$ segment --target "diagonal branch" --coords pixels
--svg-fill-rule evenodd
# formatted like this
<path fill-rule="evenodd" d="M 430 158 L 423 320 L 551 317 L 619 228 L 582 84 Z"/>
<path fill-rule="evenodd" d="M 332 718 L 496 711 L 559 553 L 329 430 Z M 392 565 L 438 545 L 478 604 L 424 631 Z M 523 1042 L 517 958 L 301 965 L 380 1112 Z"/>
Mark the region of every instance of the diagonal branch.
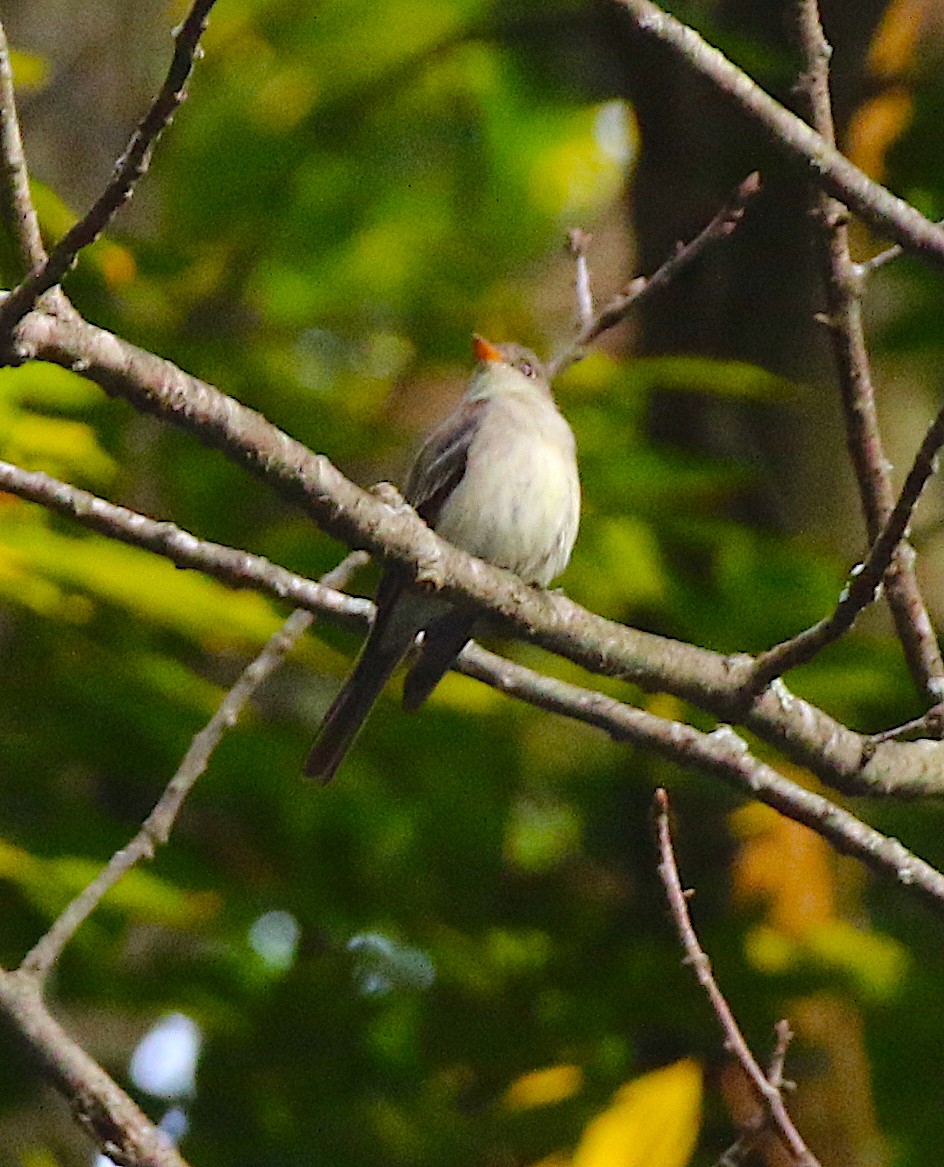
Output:
<path fill-rule="evenodd" d="M 194 0 L 190 12 L 175 32 L 175 50 L 166 79 L 147 113 L 132 136 L 125 151 L 116 164 L 114 176 L 86 215 L 72 227 L 46 257 L 32 258 L 32 272 L 7 298 L 0 309 L 0 332 L 11 329 L 31 309 L 42 294 L 59 283 L 74 264 L 79 252 L 97 239 L 117 212 L 130 198 L 139 179 L 147 172 L 156 142 L 186 97 L 186 84 L 199 51 L 199 44 L 215 0 Z"/>
<path fill-rule="evenodd" d="M 17 343 L 27 355 L 78 370 L 109 393 L 190 432 L 206 444 L 222 450 L 232 459 L 301 507 L 326 531 L 350 546 L 359 547 L 408 567 L 419 585 L 498 616 L 514 632 L 597 673 L 629 680 L 648 690 L 671 692 L 727 721 L 737 709 L 746 726 L 833 787 L 850 792 L 915 795 L 944 792 L 944 746 L 932 742 L 887 743 L 870 752 L 868 740 L 791 693 L 782 684 L 769 686 L 743 714 L 743 697 L 754 661 L 750 656 L 730 657 L 605 620 L 558 594 L 536 591 L 509 573 L 479 561 L 439 539 L 409 508 L 395 509 L 347 480 L 324 456 L 315 455 L 253 411 L 167 362 L 81 320 L 34 311 L 17 328 Z"/>
<path fill-rule="evenodd" d="M 939 268 L 944 267 L 944 231 L 927 219 L 913 207 L 873 181 L 803 121 L 772 98 L 747 75 L 694 31 L 648 0 L 615 0 L 627 13 L 634 27 L 643 35 L 663 44 L 711 82 L 759 126 L 766 129 L 771 145 L 803 165 L 817 184 L 841 201 L 878 232 L 901 244 L 905 249 L 923 255 Z"/>
<path fill-rule="evenodd" d="M 16 244 L 23 273 L 28 273 L 45 261 L 46 255 L 29 189 L 29 181 L 16 108 L 10 52 L 5 32 L 0 23 L 0 215 L 10 229 Z"/>
<path fill-rule="evenodd" d="M 870 545 L 875 542 L 894 509 L 894 494 L 878 422 L 872 378 L 862 317 L 862 284 L 850 255 L 846 209 L 833 198 L 814 188 L 811 196 L 822 239 L 828 326 L 838 373 L 846 427 L 847 446 L 858 487 Z M 885 577 L 885 591 L 911 673 L 919 686 L 934 703 L 944 697 L 944 667 L 937 639 L 918 585 L 912 548 L 903 542 L 897 545 Z M 800 80 L 811 112 L 811 123 L 831 146 L 836 143 L 829 87 L 829 63 L 831 51 L 822 29 L 817 0 L 800 0 L 797 9 L 797 28 L 806 66 Z"/>
<path fill-rule="evenodd" d="M 800 786 L 751 756 L 744 741 L 727 726 L 708 734 L 561 680 L 540 674 L 472 644 L 459 657 L 458 671 L 544 710 L 582 722 L 605 732 L 614 739 L 651 749 L 680 764 L 714 775 L 823 835 L 840 850 L 856 856 L 877 871 L 918 889 L 944 912 L 944 877 L 893 840 L 888 839 L 827 799 Z M 95 529 L 165 555 L 181 566 L 203 570 L 202 554 L 207 554 L 213 575 L 235 587 L 252 586 L 281 600 L 287 597 L 318 615 L 365 624 L 374 606 L 297 576 L 256 556 L 205 543 L 167 523 L 159 523 L 41 475 L 18 470 L 19 477 L 6 471 L 0 478 L 4 487 L 67 515 Z M 861 793 L 890 792 L 897 788 L 915 793 L 937 790 L 940 748 L 931 743 L 887 743 L 866 751 L 867 740 L 828 720 L 822 730 L 833 746 L 845 737 L 854 742 L 858 757 L 869 756 L 856 789 Z M 795 736 L 801 726 L 815 724 L 818 711 L 776 684 L 762 700 L 781 701 Z M 815 748 L 817 758 L 829 750 L 819 742 Z"/>
<path fill-rule="evenodd" d="M 17 972 L 0 971 L 0 1007 L 39 1062 L 45 1074 L 72 1105 L 78 1119 L 105 1156 L 130 1167 L 186 1167 L 167 1136 L 153 1125 L 121 1088 L 86 1054 L 50 1015 L 42 998 L 42 984 L 68 942 L 105 896 L 133 866 L 144 858 L 153 858 L 156 846 L 166 842 L 185 798 L 203 772 L 224 732 L 234 725 L 247 701 L 296 643 L 314 619 L 309 612 L 297 609 L 243 672 L 225 696 L 208 724 L 195 736 L 179 768 L 133 839 L 113 855 L 97 877 L 68 905 L 23 960 Z M 343 587 L 366 556 L 355 551 L 323 579 L 324 588 Z"/>
<path fill-rule="evenodd" d="M 230 547 L 199 539 L 191 533 L 169 522 L 155 520 L 37 471 L 30 471 L 0 460 L 0 489 L 77 521 L 86 527 L 110 538 L 153 552 L 169 560 L 179 568 L 196 570 L 219 580 L 231 588 L 252 589 L 318 614 L 327 614 L 340 621 L 356 623 L 360 628 L 370 617 L 372 606 L 368 601 L 344 595 L 324 581 L 318 583 L 289 571 L 263 557 Z"/>
<path fill-rule="evenodd" d="M 36 979 L 21 972 L 0 970 L 0 1012 L 25 1042 L 44 1075 L 71 1104 L 76 1120 L 105 1156 L 124 1167 L 187 1167 L 186 1163 L 165 1133 L 159 1130 L 128 1095 L 62 1027 L 46 1008 Z"/>
<path fill-rule="evenodd" d="M 742 181 L 719 211 L 694 239 L 678 248 L 650 277 L 637 277 L 595 315 L 581 310 L 581 326 L 575 339 L 565 352 L 548 364 L 549 375 L 553 378 L 581 359 L 585 348 L 604 333 L 624 321 L 631 311 L 652 295 L 662 290 L 711 245 L 731 234 L 742 220 L 749 203 L 761 190 L 760 173 L 754 172 Z M 573 250 L 579 261 L 583 256 L 581 239 L 580 251 Z"/>
<path fill-rule="evenodd" d="M 781 1023 L 772 1073 L 766 1074 L 752 1053 L 713 974 L 710 959 L 698 940 L 688 909 L 687 894 L 682 887 L 674 852 L 669 821 L 669 805 L 666 790 L 659 788 L 655 796 L 656 830 L 660 857 L 659 872 L 676 928 L 686 955 L 686 962 L 693 967 L 697 979 L 706 994 L 723 1032 L 725 1049 L 736 1059 L 767 1112 L 768 1120 L 798 1167 L 819 1167 L 818 1161 L 809 1150 L 788 1113 L 783 1099 L 780 1070 L 785 1050 L 785 1031 Z"/>
<path fill-rule="evenodd" d="M 208 765 L 211 756 L 226 730 L 234 725 L 251 696 L 284 659 L 314 620 L 306 610 L 296 609 L 243 672 L 226 694 L 209 722 L 194 738 L 178 769 L 134 838 L 113 856 L 97 877 L 71 902 L 24 958 L 19 970 L 42 982 L 68 942 L 109 891 L 141 859 L 154 857 L 156 847 L 166 842 L 183 802 Z M 323 588 L 342 588 L 367 558 L 363 553 L 354 552 L 322 579 Z"/>
<path fill-rule="evenodd" d="M 852 626 L 861 611 L 876 599 L 884 577 L 890 569 L 896 550 L 907 535 L 914 509 L 929 479 L 936 471 L 939 451 L 944 443 L 944 408 L 942 408 L 926 433 L 894 508 L 874 543 L 865 562 L 855 568 L 834 612 L 793 638 L 759 655 L 755 660 L 745 692 L 752 694 L 760 692 L 774 679 L 790 669 L 810 660 L 827 645 L 835 641 Z"/>

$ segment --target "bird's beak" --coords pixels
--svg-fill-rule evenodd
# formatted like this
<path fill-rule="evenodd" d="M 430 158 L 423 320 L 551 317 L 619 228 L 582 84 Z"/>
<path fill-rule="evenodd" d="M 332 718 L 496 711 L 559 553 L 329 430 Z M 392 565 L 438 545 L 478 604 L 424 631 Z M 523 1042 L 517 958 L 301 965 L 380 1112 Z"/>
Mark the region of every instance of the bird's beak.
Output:
<path fill-rule="evenodd" d="M 485 362 L 504 361 L 505 358 L 498 348 L 479 334 L 473 334 L 473 339 L 472 343 L 474 353 L 478 361 Z"/>

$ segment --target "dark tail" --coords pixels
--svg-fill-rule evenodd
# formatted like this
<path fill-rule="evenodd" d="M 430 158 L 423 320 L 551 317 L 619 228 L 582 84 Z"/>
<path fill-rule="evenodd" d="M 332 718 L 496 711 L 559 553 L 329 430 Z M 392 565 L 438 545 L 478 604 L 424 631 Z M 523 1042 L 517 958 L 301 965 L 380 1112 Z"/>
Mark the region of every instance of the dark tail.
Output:
<path fill-rule="evenodd" d="M 412 638 L 404 646 L 379 644 L 372 635 L 353 670 L 325 716 L 317 738 L 308 755 L 304 767 L 304 775 L 323 784 L 330 782 L 388 680 L 411 645 Z"/>
<path fill-rule="evenodd" d="M 408 672 L 404 682 L 403 703 L 405 709 L 412 711 L 420 707 L 449 669 L 461 650 L 471 638 L 476 616 L 466 611 L 459 610 L 450 612 L 433 623 L 426 631 L 420 656 Z"/>

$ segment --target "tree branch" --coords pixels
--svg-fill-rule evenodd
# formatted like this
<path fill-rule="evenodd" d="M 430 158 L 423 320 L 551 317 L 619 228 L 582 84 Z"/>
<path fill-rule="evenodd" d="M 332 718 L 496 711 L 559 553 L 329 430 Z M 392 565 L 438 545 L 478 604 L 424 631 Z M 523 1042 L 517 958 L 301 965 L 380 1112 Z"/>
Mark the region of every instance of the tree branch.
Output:
<path fill-rule="evenodd" d="M 195 570 L 219 580 L 231 588 L 255 590 L 318 614 L 329 614 L 338 621 L 362 627 L 370 619 L 373 608 L 369 601 L 345 595 L 323 581 L 318 583 L 289 571 L 258 555 L 199 539 L 191 533 L 169 522 L 154 520 L 37 471 L 29 471 L 0 460 L 0 489 L 74 520 L 86 527 L 108 537 L 158 554 L 174 563 L 178 568 Z"/>
<path fill-rule="evenodd" d="M 789 1030 L 782 1021 L 778 1030 L 778 1046 L 774 1061 L 774 1071 L 769 1075 L 765 1073 L 753 1055 L 713 974 L 709 957 L 702 947 L 693 926 L 687 904 L 688 894 L 683 890 L 674 853 L 669 822 L 669 806 L 666 791 L 660 788 L 655 793 L 656 830 L 660 857 L 659 871 L 674 922 L 686 955 L 686 962 L 693 967 L 697 980 L 705 992 L 722 1029 L 725 1049 L 736 1059 L 765 1109 L 770 1123 L 798 1167 L 819 1167 L 818 1161 L 809 1150 L 790 1117 L 783 1100 L 780 1071 L 786 1050 L 786 1035 Z"/>
<path fill-rule="evenodd" d="M 59 283 L 74 264 L 80 251 L 98 238 L 118 211 L 130 198 L 139 179 L 147 172 L 156 142 L 186 97 L 186 84 L 199 51 L 199 41 L 207 25 L 210 11 L 216 0 L 194 0 L 190 12 L 175 32 L 175 49 L 169 71 L 159 92 L 116 165 L 114 176 L 85 216 L 70 229 L 49 254 L 31 258 L 31 274 L 13 290 L 0 307 L 0 333 L 11 329 L 31 309 L 42 294 Z"/>
<path fill-rule="evenodd" d="M 21 972 L 0 970 L 0 1009 L 28 1046 L 44 1075 L 71 1104 L 77 1121 L 105 1155 L 123 1167 L 188 1167 L 166 1135 L 153 1124 L 135 1103 L 94 1060 L 73 1040 L 50 1014 L 42 1000 L 40 986 L 35 977 Z"/>
<path fill-rule="evenodd" d="M 736 732 L 725 726 L 707 734 L 684 724 L 659 717 L 605 695 L 533 671 L 472 644 L 461 653 L 456 670 L 534 706 L 601 729 L 613 738 L 657 751 L 675 762 L 716 776 L 822 834 L 838 847 L 904 884 L 915 884 L 930 898 L 944 905 L 944 885 L 934 869 L 823 797 L 813 794 L 752 757 Z M 235 587 L 253 587 L 278 599 L 290 598 L 315 614 L 362 625 L 371 618 L 373 604 L 335 592 L 325 581 L 317 585 L 255 556 L 204 542 L 168 523 L 159 523 L 38 474 L 0 465 L 0 485 L 69 516 L 97 530 L 172 558 L 180 566 L 202 570 L 207 562 L 214 576 Z M 834 744 L 845 735 L 858 743 L 859 756 L 869 759 L 859 778 L 862 793 L 935 792 L 940 780 L 935 763 L 943 751 L 936 742 L 894 743 L 878 746 L 831 721 L 776 682 L 762 700 L 773 697 L 795 721 L 793 733 L 819 716 L 827 721 Z"/>
<path fill-rule="evenodd" d="M 224 732 L 235 724 L 247 701 L 289 652 L 314 619 L 308 611 L 296 610 L 243 672 L 225 696 L 208 724 L 195 736 L 179 768 L 133 839 L 113 855 L 97 877 L 67 906 L 23 960 L 17 972 L 0 971 L 0 1006 L 50 1079 L 71 1104 L 81 1124 L 94 1139 L 104 1155 L 130 1167 L 183 1167 L 183 1161 L 164 1134 L 154 1126 L 117 1084 L 68 1036 L 49 1014 L 41 995 L 43 982 L 69 940 L 107 894 L 131 868 L 143 858 L 153 858 L 157 846 L 166 842 L 183 802 L 206 767 Z M 354 552 L 323 578 L 324 589 L 343 587 L 366 556 Z"/>
<path fill-rule="evenodd" d="M 0 23 L 0 217 L 9 226 L 17 248 L 23 275 L 45 262 L 46 255 L 29 189 L 29 181 L 16 108 L 10 51 L 4 29 Z"/>
<path fill-rule="evenodd" d="M 588 233 L 578 228 L 570 230 L 567 235 L 567 250 L 575 262 L 575 287 L 576 317 L 579 329 L 589 326 L 594 318 L 592 285 L 587 256 L 587 251 L 592 238 Z"/>
<path fill-rule="evenodd" d="M 847 446 L 858 486 L 869 544 L 875 543 L 894 509 L 894 494 L 878 422 L 873 383 L 862 318 L 862 281 L 850 256 L 846 209 L 842 204 L 814 187 L 810 198 L 823 243 L 824 282 L 827 302 L 827 323 L 835 357 L 846 426 Z M 904 542 L 897 544 L 884 578 L 885 592 L 908 665 L 918 687 L 936 704 L 944 695 L 944 667 L 937 639 L 918 585 L 912 549 Z M 797 6 L 797 27 L 805 64 L 800 83 L 810 108 L 812 125 L 830 145 L 836 145 L 829 87 L 829 63 L 831 51 L 822 29 L 817 0 L 800 0 Z"/>
<path fill-rule="evenodd" d="M 627 318 L 630 312 L 646 299 L 662 290 L 711 245 L 730 235 L 742 220 L 750 201 L 761 191 L 760 173 L 754 171 L 741 182 L 727 201 L 702 231 L 687 244 L 681 246 L 649 277 L 638 277 L 632 280 L 623 291 L 613 298 L 594 316 L 588 309 L 590 291 L 578 295 L 580 327 L 576 338 L 562 354 L 548 364 L 549 377 L 553 378 L 581 359 L 587 346 Z M 578 262 L 578 289 L 582 278 L 589 279 L 581 265 L 586 263 L 583 253 L 587 238 L 580 233 L 579 252 L 571 239 L 571 249 Z"/>
<path fill-rule="evenodd" d="M 517 577 L 465 554 L 437 537 L 410 508 L 395 509 L 347 480 L 324 456 L 315 455 L 253 411 L 167 362 L 80 320 L 38 311 L 28 314 L 17 330 L 17 344 L 30 356 L 72 368 L 110 393 L 193 433 L 297 503 L 326 531 L 347 544 L 411 568 L 418 586 L 470 604 L 501 618 L 515 633 L 600 674 L 621 677 L 651 691 L 669 691 L 726 720 L 743 712 L 743 696 L 754 662 L 748 655 L 729 657 L 604 620 L 559 594 L 535 591 Z M 852 794 L 944 794 L 944 746 L 933 742 L 884 743 L 870 753 L 870 740 L 848 729 L 817 708 L 791 694 L 782 684 L 767 686 L 744 715 L 744 725 L 831 785 Z"/>
<path fill-rule="evenodd" d="M 731 101 L 767 132 L 772 145 L 805 167 L 815 182 L 859 215 L 871 228 L 901 244 L 905 249 L 925 256 L 938 268 L 944 267 L 944 232 L 907 203 L 873 181 L 804 122 L 772 98 L 747 75 L 699 35 L 648 0 L 615 0 L 627 13 L 634 27 L 643 35 L 662 43 L 715 85 Z"/>
<path fill-rule="evenodd" d="M 789 669 L 810 660 L 828 644 L 833 642 L 852 626 L 859 613 L 876 599 L 883 579 L 890 569 L 896 550 L 906 536 L 914 510 L 928 480 L 936 470 L 938 454 L 944 442 L 944 408 L 942 408 L 926 433 L 894 508 L 864 562 L 855 568 L 837 606 L 832 614 L 793 638 L 759 655 L 755 660 L 746 693 L 758 692 Z"/>

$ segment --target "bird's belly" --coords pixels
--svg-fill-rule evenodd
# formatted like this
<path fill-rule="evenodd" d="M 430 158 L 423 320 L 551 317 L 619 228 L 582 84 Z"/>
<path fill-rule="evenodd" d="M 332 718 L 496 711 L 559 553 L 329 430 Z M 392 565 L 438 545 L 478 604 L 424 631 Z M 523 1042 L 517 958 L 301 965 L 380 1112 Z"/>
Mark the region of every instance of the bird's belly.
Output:
<path fill-rule="evenodd" d="M 500 452 L 492 449 L 489 467 L 481 467 L 470 460 L 464 477 L 444 506 L 436 530 L 449 541 L 480 558 L 513 571 L 529 582 L 546 586 L 566 566 L 575 537 L 579 515 L 579 488 L 575 475 L 563 462 L 558 448 L 537 441 L 508 441 Z"/>

